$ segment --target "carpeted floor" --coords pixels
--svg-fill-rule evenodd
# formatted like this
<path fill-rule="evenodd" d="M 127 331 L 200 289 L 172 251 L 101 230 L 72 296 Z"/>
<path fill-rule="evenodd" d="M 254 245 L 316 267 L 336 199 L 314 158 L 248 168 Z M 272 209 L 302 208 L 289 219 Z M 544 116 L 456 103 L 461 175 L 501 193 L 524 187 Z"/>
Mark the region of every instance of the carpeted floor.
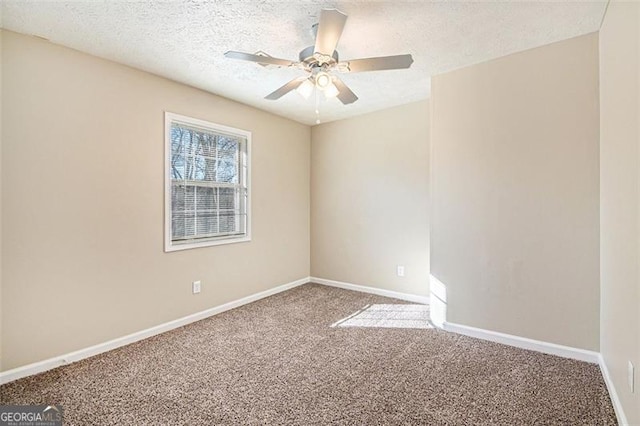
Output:
<path fill-rule="evenodd" d="M 521 425 L 616 425 L 615 415 L 599 369 L 595 365 L 505 346 L 429 328 L 393 328 L 386 318 L 383 327 L 346 326 L 343 320 L 371 305 L 407 304 L 392 299 L 312 284 L 308 284 L 225 313 L 107 353 L 0 387 L 0 404 L 63 404 L 66 425 L 102 424 L 142 425 L 177 424 L 204 425 L 218 424 L 317 425 L 332 424 Z"/>

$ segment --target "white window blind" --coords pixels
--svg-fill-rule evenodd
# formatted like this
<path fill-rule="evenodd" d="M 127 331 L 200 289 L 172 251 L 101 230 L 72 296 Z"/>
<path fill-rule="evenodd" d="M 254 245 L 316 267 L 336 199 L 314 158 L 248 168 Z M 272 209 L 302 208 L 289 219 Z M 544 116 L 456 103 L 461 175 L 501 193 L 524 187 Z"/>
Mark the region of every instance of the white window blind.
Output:
<path fill-rule="evenodd" d="M 165 242 L 167 251 L 249 240 L 249 234 L 249 155 L 250 133 L 174 114 L 167 113 L 166 119 L 167 157 L 166 185 L 167 209 L 167 218 Z"/>

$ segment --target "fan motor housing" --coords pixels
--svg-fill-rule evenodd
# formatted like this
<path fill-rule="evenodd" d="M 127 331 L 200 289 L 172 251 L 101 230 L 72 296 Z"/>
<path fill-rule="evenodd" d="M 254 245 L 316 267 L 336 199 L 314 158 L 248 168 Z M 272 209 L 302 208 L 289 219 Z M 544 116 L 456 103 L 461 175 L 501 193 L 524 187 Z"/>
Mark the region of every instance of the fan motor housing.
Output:
<path fill-rule="evenodd" d="M 336 50 L 330 55 L 326 55 L 314 52 L 316 46 L 310 46 L 300 51 L 299 56 L 299 60 L 303 63 L 310 69 L 318 68 L 323 66 L 327 67 L 331 67 L 339 62 L 339 56 Z"/>

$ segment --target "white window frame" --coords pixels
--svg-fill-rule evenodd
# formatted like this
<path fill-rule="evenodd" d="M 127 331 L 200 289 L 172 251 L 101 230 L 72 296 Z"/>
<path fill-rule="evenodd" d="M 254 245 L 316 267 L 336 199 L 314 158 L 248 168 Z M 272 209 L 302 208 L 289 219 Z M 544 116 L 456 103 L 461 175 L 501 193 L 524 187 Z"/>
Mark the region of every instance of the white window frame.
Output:
<path fill-rule="evenodd" d="M 204 247 L 245 242 L 251 241 L 251 132 L 222 125 L 165 111 L 165 148 L 164 152 L 165 162 L 165 170 L 164 174 L 165 186 L 164 196 L 165 200 L 165 209 L 164 213 L 165 225 L 164 238 L 165 252 L 169 252 Z M 173 243 L 172 238 L 171 220 L 172 208 L 171 157 L 171 129 L 174 122 L 180 123 L 213 131 L 241 137 L 246 139 L 246 163 L 247 167 L 246 182 L 247 199 L 246 204 L 246 234 L 239 236 L 221 237 L 185 243 Z"/>

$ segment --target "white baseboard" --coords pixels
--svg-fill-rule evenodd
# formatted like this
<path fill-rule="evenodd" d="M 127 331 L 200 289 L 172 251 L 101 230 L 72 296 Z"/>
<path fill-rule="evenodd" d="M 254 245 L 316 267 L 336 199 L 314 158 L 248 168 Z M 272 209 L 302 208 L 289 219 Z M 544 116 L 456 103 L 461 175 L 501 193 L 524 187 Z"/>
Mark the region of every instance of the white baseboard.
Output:
<path fill-rule="evenodd" d="M 301 279 L 227 303 L 199 312 L 140 331 L 118 338 L 83 349 L 6 371 L 0 373 L 0 385 L 25 377 L 43 372 L 64 365 L 74 362 L 148 338 L 165 332 L 203 319 L 247 304 L 310 282 L 310 278 L 306 277 Z"/>
<path fill-rule="evenodd" d="M 621 403 L 616 390 L 603 357 L 599 353 L 599 365 L 602 372 L 605 383 L 614 408 L 619 425 L 629 425 Z"/>
<path fill-rule="evenodd" d="M 367 293 L 403 300 L 424 304 L 429 304 L 429 297 L 392 291 L 378 288 L 343 282 L 325 279 L 317 277 L 310 277 L 311 282 L 324 285 L 350 290 Z"/>
<path fill-rule="evenodd" d="M 535 351 L 558 356 L 597 364 L 599 361 L 599 352 L 565 346 L 547 342 L 497 332 L 468 326 L 449 322 L 444 322 L 444 330 L 477 338 L 507 345 Z"/>

